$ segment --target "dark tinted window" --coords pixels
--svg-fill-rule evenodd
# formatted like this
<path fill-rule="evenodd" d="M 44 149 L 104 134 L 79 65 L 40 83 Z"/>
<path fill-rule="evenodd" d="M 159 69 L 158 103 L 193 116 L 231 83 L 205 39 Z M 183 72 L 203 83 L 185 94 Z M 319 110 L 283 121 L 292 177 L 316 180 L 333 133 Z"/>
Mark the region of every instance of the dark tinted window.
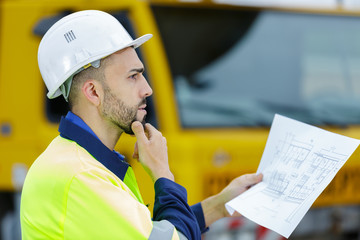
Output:
<path fill-rule="evenodd" d="M 360 18 L 352 17 L 293 13 L 269 11 L 198 9 L 154 7 L 154 11 L 171 67 L 181 121 L 183 127 L 212 127 L 249 126 L 270 125 L 275 113 L 280 114 L 313 124 L 321 125 L 326 124 L 336 125 L 359 124 L 360 117 Z"/>

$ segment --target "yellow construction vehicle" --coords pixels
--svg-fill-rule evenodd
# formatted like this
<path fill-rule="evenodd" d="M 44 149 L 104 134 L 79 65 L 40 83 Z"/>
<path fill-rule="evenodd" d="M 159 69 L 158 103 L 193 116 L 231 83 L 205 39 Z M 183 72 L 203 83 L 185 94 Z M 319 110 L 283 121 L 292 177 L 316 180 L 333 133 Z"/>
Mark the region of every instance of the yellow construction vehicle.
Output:
<path fill-rule="evenodd" d="M 114 15 L 134 37 L 151 32 L 155 36 L 140 48 L 139 53 L 145 65 L 147 78 L 155 91 L 149 102 L 148 121 L 154 124 L 167 137 L 170 165 L 177 181 L 187 188 L 189 203 L 193 204 L 208 196 L 218 192 L 235 177 L 245 173 L 255 172 L 260 161 L 274 114 L 278 113 L 343 135 L 360 139 L 360 17 L 358 13 L 338 9 L 324 10 L 264 7 L 253 7 L 206 1 L 64 0 L 1 0 L 0 5 L 0 190 L 0 205 L 5 206 L 0 211 L 3 215 L 14 192 L 21 190 L 21 183 L 27 169 L 56 135 L 60 116 L 66 114 L 67 106 L 64 100 L 47 100 L 46 89 L 39 72 L 37 62 L 37 50 L 41 37 L 51 25 L 63 16 L 78 10 L 97 9 L 106 11 Z M 314 207 L 328 207 L 340 205 L 360 205 L 360 153 L 355 152 L 328 187 L 315 202 Z M 123 153 L 134 167 L 145 202 L 153 204 L 153 187 L 150 179 L 140 165 L 131 158 L 135 141 L 133 137 L 123 136 L 115 149 Z"/>

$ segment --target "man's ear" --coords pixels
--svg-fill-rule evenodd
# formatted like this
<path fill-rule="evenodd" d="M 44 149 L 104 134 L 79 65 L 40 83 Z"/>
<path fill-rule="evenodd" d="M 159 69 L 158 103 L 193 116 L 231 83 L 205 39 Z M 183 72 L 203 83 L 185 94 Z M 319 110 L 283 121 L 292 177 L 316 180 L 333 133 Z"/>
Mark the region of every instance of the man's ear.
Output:
<path fill-rule="evenodd" d="M 102 87 L 100 83 L 99 82 L 92 79 L 88 79 L 90 80 L 86 80 L 83 85 L 81 90 L 87 100 L 96 106 L 99 106 L 101 102 L 102 91 Z"/>

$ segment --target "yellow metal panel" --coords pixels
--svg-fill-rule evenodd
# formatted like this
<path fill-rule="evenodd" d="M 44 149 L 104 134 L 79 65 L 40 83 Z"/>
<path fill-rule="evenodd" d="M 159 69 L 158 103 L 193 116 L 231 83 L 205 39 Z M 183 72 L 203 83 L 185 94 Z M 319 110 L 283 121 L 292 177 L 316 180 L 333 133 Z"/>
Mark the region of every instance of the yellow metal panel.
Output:
<path fill-rule="evenodd" d="M 351 205 L 360 203 L 360 162 L 359 158 L 360 154 L 360 150 L 359 146 L 354 153 L 340 170 L 333 180 L 315 202 L 314 206 L 318 207 L 319 206 L 342 205 L 347 204 Z"/>
<path fill-rule="evenodd" d="M 141 47 L 144 53 L 147 69 L 146 71 L 150 73 L 150 81 L 154 91 L 154 98 L 160 129 L 165 132 L 177 131 L 179 126 L 176 108 L 175 99 L 171 76 L 165 53 L 162 44 L 160 37 L 160 33 L 158 32 L 154 18 L 148 5 L 144 3 L 138 5 L 138 7 L 132 9 L 131 13 L 140 36 L 141 35 L 147 33 L 151 33 L 154 35 L 152 39 Z"/>

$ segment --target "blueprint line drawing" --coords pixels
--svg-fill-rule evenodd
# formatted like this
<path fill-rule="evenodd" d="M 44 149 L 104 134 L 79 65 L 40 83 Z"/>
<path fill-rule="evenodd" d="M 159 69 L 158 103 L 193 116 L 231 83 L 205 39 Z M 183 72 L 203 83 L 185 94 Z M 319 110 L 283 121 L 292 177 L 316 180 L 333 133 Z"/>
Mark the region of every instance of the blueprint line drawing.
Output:
<path fill-rule="evenodd" d="M 257 172 L 264 174 L 263 181 L 224 205 L 231 214 L 236 211 L 253 221 L 277 232 L 287 238 L 296 227 L 316 199 L 330 182 L 359 145 L 359 140 L 350 138 L 329 132 L 316 127 L 299 122 L 279 115 L 275 115 L 263 155 Z"/>
<path fill-rule="evenodd" d="M 287 133 L 284 140 L 280 140 L 272 161 L 272 166 L 270 169 L 269 185 L 264 191 L 265 194 L 274 195 L 278 197 L 285 196 L 284 201 L 291 201 L 296 203 L 300 203 L 314 191 L 317 187 L 332 171 L 337 172 L 349 156 L 334 152 L 336 148 L 332 146 L 331 150 L 322 149 L 318 152 L 313 152 L 314 144 L 298 141 L 293 133 Z M 304 169 L 303 173 L 299 176 L 298 169 Z"/>

